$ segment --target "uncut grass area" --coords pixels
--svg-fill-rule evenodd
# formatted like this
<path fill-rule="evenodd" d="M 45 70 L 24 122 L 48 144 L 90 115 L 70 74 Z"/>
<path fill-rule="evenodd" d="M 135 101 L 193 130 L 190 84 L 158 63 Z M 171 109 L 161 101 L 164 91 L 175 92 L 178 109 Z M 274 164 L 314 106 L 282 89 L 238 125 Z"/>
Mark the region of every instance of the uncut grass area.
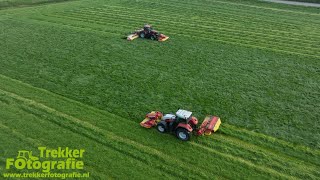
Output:
<path fill-rule="evenodd" d="M 252 1 L 207 1 L 203 0 L 179 2 L 174 0 L 130 1 L 88 1 L 84 0 L 0 10 L 0 130 L 1 154 L 14 157 L 19 149 L 35 149 L 41 145 L 50 147 L 67 146 L 86 148 L 87 153 L 86 166 L 94 179 L 162 177 L 171 179 L 178 178 L 209 179 L 214 178 L 233 179 L 237 178 L 282 179 L 317 179 L 320 159 L 320 126 L 318 122 L 320 118 L 320 71 L 320 9 L 300 7 Z M 178 141 L 174 136 L 159 134 L 155 129 L 149 130 L 138 126 L 146 113 L 155 110 L 174 112 L 178 108 L 189 109 L 201 121 L 208 113 L 221 117 L 222 123 L 219 131 L 211 136 L 197 137 L 186 143 Z M 150 22 L 159 31 L 170 37 L 169 41 L 161 42 L 139 39 L 129 42 L 122 38 L 142 26 Z M 181 149 L 185 150 L 184 156 L 179 156 Z M 0 173 L 5 170 L 0 165 Z M 102 168 L 109 164 L 110 168 Z"/>

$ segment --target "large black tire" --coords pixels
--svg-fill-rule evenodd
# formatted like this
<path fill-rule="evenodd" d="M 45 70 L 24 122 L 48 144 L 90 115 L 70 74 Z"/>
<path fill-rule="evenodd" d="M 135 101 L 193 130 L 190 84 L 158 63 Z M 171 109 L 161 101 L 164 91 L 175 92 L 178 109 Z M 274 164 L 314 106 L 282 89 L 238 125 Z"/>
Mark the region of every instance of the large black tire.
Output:
<path fill-rule="evenodd" d="M 157 130 L 161 133 L 165 133 L 166 131 L 166 126 L 164 124 L 160 123 L 157 125 Z"/>
<path fill-rule="evenodd" d="M 156 36 L 154 35 L 152 35 L 151 38 L 151 40 L 157 40 Z"/>
<path fill-rule="evenodd" d="M 141 37 L 139 38 L 145 38 L 145 33 L 143 32 L 141 32 L 139 36 Z"/>
<path fill-rule="evenodd" d="M 177 138 L 183 141 L 187 141 L 190 140 L 191 135 L 189 131 L 184 128 L 179 128 L 176 130 L 176 134 Z"/>

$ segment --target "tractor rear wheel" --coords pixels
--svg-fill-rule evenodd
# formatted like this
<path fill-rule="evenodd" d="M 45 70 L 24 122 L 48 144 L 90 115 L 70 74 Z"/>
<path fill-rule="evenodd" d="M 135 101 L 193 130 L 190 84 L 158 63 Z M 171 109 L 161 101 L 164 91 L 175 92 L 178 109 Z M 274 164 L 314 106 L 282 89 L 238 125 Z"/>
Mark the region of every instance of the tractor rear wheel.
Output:
<path fill-rule="evenodd" d="M 159 123 L 157 126 L 157 130 L 162 133 L 164 133 L 166 130 L 166 128 L 164 124 Z"/>
<path fill-rule="evenodd" d="M 183 128 L 179 128 L 176 130 L 176 134 L 177 138 L 178 138 L 183 141 L 187 141 L 191 139 L 190 138 L 191 135 L 189 131 Z"/>
<path fill-rule="evenodd" d="M 139 38 L 144 38 L 145 37 L 145 33 L 143 32 L 141 32 L 139 36 L 141 37 Z"/>

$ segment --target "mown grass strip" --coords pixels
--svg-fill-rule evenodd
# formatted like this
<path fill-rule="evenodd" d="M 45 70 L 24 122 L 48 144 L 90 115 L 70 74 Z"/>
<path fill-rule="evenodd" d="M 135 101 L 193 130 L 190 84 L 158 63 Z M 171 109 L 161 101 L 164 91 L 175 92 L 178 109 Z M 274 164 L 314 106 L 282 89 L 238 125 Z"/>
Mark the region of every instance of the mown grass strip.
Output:
<path fill-rule="evenodd" d="M 254 22 L 250 21 L 250 26 L 244 26 L 243 23 L 249 23 L 249 20 L 243 19 L 241 23 L 238 18 L 233 18 L 221 16 L 220 18 L 215 15 L 209 18 L 206 16 L 202 17 L 202 16 L 195 19 L 181 15 L 168 12 L 170 11 L 165 11 L 157 10 L 157 12 L 147 17 L 153 17 L 157 19 L 161 16 L 161 19 L 174 21 L 178 18 L 180 21 L 178 22 L 192 23 L 193 24 L 200 25 L 204 24 L 215 27 L 217 26 L 215 25 L 227 27 L 232 30 L 239 30 L 243 28 L 247 32 L 256 32 L 270 34 L 272 33 L 273 36 L 286 37 L 290 37 L 290 39 L 294 39 L 299 40 L 302 42 L 319 42 L 315 38 L 320 36 L 316 36 L 319 34 L 314 34 L 313 36 L 309 36 L 309 34 L 304 34 L 293 32 L 288 32 L 288 29 L 292 30 L 292 27 L 286 27 L 281 30 L 278 25 L 276 26 L 269 24 L 261 24 L 261 22 Z M 113 6 L 104 6 L 107 8 L 85 8 L 77 11 L 63 12 L 66 13 L 78 13 L 82 14 L 87 12 L 92 13 L 97 13 L 101 14 L 107 12 L 111 12 L 115 14 L 139 15 L 144 16 L 145 13 L 150 13 L 150 10 L 140 10 L 136 13 L 136 8 L 129 7 Z M 290 36 L 283 36 L 288 35 Z"/>
<path fill-rule="evenodd" d="M 185 28 L 197 30 L 201 29 L 201 33 L 206 32 L 219 31 L 219 35 L 227 32 L 235 34 L 240 34 L 244 36 L 248 35 L 255 36 L 260 38 L 265 39 L 275 40 L 283 42 L 287 44 L 290 42 L 292 44 L 301 44 L 308 49 L 314 49 L 311 43 L 319 43 L 319 41 L 315 41 L 315 37 L 309 38 L 311 39 L 300 38 L 285 36 L 283 35 L 294 35 L 289 33 L 277 34 L 272 34 L 266 29 L 254 29 L 254 31 L 244 30 L 239 29 L 244 27 L 240 26 L 236 26 L 232 25 L 229 27 L 227 27 L 225 22 L 221 23 L 217 22 L 205 23 L 198 23 L 198 24 L 187 22 L 189 20 L 185 19 L 186 22 L 182 21 L 177 22 L 170 16 L 161 16 L 160 20 L 158 15 L 154 15 L 155 19 L 157 16 L 157 21 L 163 24 L 168 24 L 167 22 L 175 23 L 175 27 L 183 24 Z M 94 11 L 86 11 L 74 12 L 62 13 L 67 16 L 73 15 L 71 17 L 88 17 L 88 18 L 92 16 L 92 18 L 96 17 L 95 20 L 100 20 L 109 17 L 113 16 L 120 17 L 125 17 L 137 19 L 140 19 L 140 17 L 143 16 L 143 13 L 136 13 L 132 14 L 124 11 L 115 11 L 111 9 L 110 10 L 101 12 Z M 145 19 L 152 21 L 152 15 Z M 141 16 L 136 16 L 140 14 Z M 259 30 L 263 30 L 262 32 Z M 61 13 L 58 14 L 61 15 Z"/>
<path fill-rule="evenodd" d="M 208 10 L 213 9 L 224 12 L 237 12 L 237 14 L 250 15 L 253 13 L 264 18 L 268 18 L 272 17 L 281 18 L 280 20 L 290 20 L 293 22 L 298 22 L 302 20 L 304 18 L 309 18 L 304 22 L 315 23 L 319 23 L 319 21 L 317 21 L 316 17 L 312 17 L 312 15 L 308 17 L 304 16 L 301 16 L 301 14 L 295 14 L 297 15 L 280 12 L 276 13 L 271 13 L 270 10 L 266 9 L 257 11 L 256 9 L 248 8 L 240 8 L 236 6 L 231 6 L 221 5 L 215 4 L 211 7 L 210 3 L 204 6 L 204 4 L 194 3 L 187 2 L 183 4 L 180 3 L 175 1 L 171 1 L 170 4 L 166 5 L 170 5 L 174 4 L 178 6 L 194 7 L 195 9 L 199 9 L 204 10 L 202 9 Z M 308 14 L 307 14 L 305 15 L 310 15 Z M 315 18 L 313 19 L 310 18 Z"/>
<path fill-rule="evenodd" d="M 257 17 L 244 14 L 240 15 L 242 14 L 233 13 L 229 11 L 225 11 L 227 12 L 219 12 L 219 14 L 223 14 L 227 16 L 229 15 L 233 17 L 236 17 L 240 19 L 250 19 L 251 21 L 254 20 L 262 22 L 268 22 L 275 23 L 279 25 L 288 25 L 292 26 L 294 23 L 292 22 L 288 23 L 284 21 L 285 22 L 279 22 L 274 20 L 274 18 L 268 19 L 267 16 L 263 17 Z M 167 9 L 171 9 L 174 11 L 178 9 L 183 9 L 185 13 L 186 12 L 191 11 L 189 12 L 194 12 L 195 8 L 182 6 L 178 5 L 174 5 L 165 3 L 160 3 L 159 1 L 158 6 L 163 5 L 164 7 L 162 8 Z M 294 25 L 302 25 L 316 28 L 318 26 L 310 26 L 313 24 L 308 23 L 300 22 Z M 198 8 L 198 11 L 208 13 L 208 14 L 212 13 L 212 10 L 199 10 Z"/>
<path fill-rule="evenodd" d="M 284 52 L 292 54 L 301 55 L 319 58 L 320 56 L 316 55 L 314 55 L 314 52 L 308 51 L 296 52 L 300 50 L 298 49 L 287 49 L 282 47 L 281 49 L 277 49 L 281 47 L 281 44 L 274 42 L 274 44 L 278 44 L 278 46 L 275 46 L 267 42 L 260 41 L 258 42 L 252 40 L 252 42 L 248 41 L 248 42 L 239 41 L 238 39 L 244 40 L 248 40 L 240 37 L 237 39 L 236 39 L 232 37 L 222 38 L 223 36 L 220 35 L 218 39 L 212 39 L 216 37 L 209 38 L 196 36 L 195 36 L 179 33 L 180 34 L 172 32 L 169 31 L 170 34 L 175 34 L 181 36 L 185 36 L 189 37 L 198 38 L 223 42 L 228 42 L 228 43 L 240 45 L 244 45 L 248 47 L 257 47 L 261 49 L 265 49 L 272 50 L 280 52 Z M 88 21 L 96 21 L 90 19 L 84 20 L 84 18 L 71 17 L 71 19 L 72 19 L 85 22 Z M 65 16 L 57 16 L 61 19 L 65 18 Z M 104 23 L 107 24 L 119 24 L 119 22 L 115 23 Z M 189 30 L 184 30 L 189 32 L 191 31 Z M 175 31 L 175 32 L 180 30 L 179 29 Z M 191 34 L 194 33 L 192 30 Z M 255 44 L 259 44 L 260 45 L 255 45 Z M 306 53 L 309 52 L 310 54 Z"/>
<path fill-rule="evenodd" d="M 224 153 L 222 153 L 220 152 L 197 143 L 191 142 L 192 145 L 200 148 L 207 151 L 211 152 L 220 156 L 227 159 L 233 159 L 231 160 L 242 162 L 242 163 L 247 165 L 255 169 L 257 169 L 261 171 L 264 171 L 282 178 L 291 179 L 298 179 L 292 176 L 281 173 L 278 172 L 272 169 L 264 167 L 257 166 L 257 165 L 243 159 L 239 157 L 237 157 Z"/>

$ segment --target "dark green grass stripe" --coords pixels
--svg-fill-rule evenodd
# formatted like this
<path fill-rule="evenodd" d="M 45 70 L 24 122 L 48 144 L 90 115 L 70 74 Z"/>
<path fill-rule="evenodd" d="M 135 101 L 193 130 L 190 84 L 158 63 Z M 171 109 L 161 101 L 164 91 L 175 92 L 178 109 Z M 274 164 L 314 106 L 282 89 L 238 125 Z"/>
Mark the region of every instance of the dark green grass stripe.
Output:
<path fill-rule="evenodd" d="M 207 35 L 211 37 L 200 37 L 198 36 L 179 33 L 174 33 L 181 30 L 182 29 L 177 29 L 177 30 L 173 32 L 169 31 L 169 34 L 175 34 L 180 36 L 184 36 L 194 38 L 199 38 L 207 40 L 211 40 L 225 42 L 233 44 L 242 45 L 244 45 L 250 47 L 257 47 L 261 49 L 265 49 L 272 50 L 280 52 L 284 52 L 292 54 L 302 55 L 319 58 L 320 56 L 314 53 L 316 52 L 306 51 L 301 50 L 303 51 L 297 52 L 302 49 L 288 49 L 288 47 L 282 47 L 280 43 L 274 42 L 271 45 L 269 42 L 265 42 L 261 41 L 257 42 L 252 39 L 252 41 L 248 41 L 248 39 L 245 39 L 240 37 L 236 39 L 232 37 L 230 37 L 224 38 L 224 36 L 214 37 L 216 36 L 209 35 Z M 89 19 L 85 20 L 85 18 L 71 17 L 69 18 L 79 21 L 87 22 L 92 20 Z M 191 34 L 197 33 L 196 32 L 188 30 L 183 30 L 186 32 L 188 32 Z M 118 26 L 120 22 L 108 23 L 107 22 L 104 24 L 118 24 Z M 57 15 L 55 16 L 61 19 L 65 18 L 65 16 L 59 16 Z M 246 40 L 246 42 L 245 42 L 241 40 Z M 276 43 L 276 46 L 272 45 Z M 125 26 L 123 27 L 127 27 L 129 26 Z M 173 29 L 172 27 L 171 30 Z"/>
<path fill-rule="evenodd" d="M 315 44 L 311 44 L 299 39 L 295 38 L 277 35 L 266 34 L 257 32 L 247 31 L 240 31 L 235 29 L 231 29 L 222 27 L 218 27 L 206 25 L 198 25 L 190 23 L 177 22 L 171 21 L 171 23 L 165 23 L 168 21 L 160 20 L 156 20 L 162 24 L 167 24 L 168 26 L 174 24 L 176 28 L 186 29 L 190 31 L 196 32 L 207 35 L 219 35 L 226 34 L 235 35 L 241 37 L 246 37 L 264 40 L 269 40 L 273 42 L 281 43 L 281 46 L 288 46 L 290 43 L 290 47 L 294 47 L 300 49 L 303 47 L 307 50 L 312 50 L 318 53 L 318 49 Z M 90 14 L 82 13 L 81 15 L 77 13 L 66 13 L 64 17 L 68 17 L 77 18 L 83 17 L 89 21 L 95 20 L 93 21 L 98 22 L 104 23 L 106 19 L 111 20 L 114 18 L 121 19 L 125 21 L 130 21 L 126 18 L 133 18 L 138 21 L 140 19 L 145 20 L 150 18 L 145 18 L 135 17 L 132 15 L 116 15 L 112 12 L 104 13 L 104 17 L 93 12 L 89 13 Z M 61 14 L 57 15 L 56 16 L 61 17 Z M 319 41 L 314 41 L 315 43 L 319 43 Z M 182 26 L 183 23 L 186 26 Z M 105 16 L 106 15 L 112 15 L 110 16 Z"/>

